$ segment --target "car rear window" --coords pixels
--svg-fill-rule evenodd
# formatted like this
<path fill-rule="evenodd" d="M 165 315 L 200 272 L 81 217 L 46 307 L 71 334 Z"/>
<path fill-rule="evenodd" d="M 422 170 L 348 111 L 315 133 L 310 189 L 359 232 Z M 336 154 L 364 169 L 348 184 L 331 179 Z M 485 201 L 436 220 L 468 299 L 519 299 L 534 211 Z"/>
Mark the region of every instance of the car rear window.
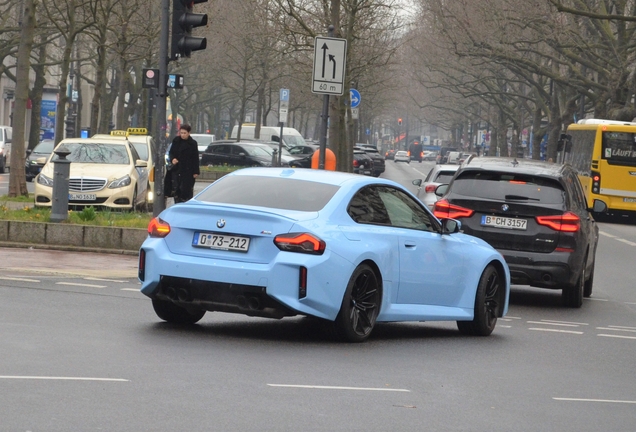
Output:
<path fill-rule="evenodd" d="M 455 171 L 450 172 L 446 172 L 440 171 L 436 178 L 432 181 L 439 183 L 449 183 L 455 173 Z"/>
<path fill-rule="evenodd" d="M 486 199 L 531 202 L 554 205 L 565 204 L 565 192 L 559 182 L 553 179 L 538 176 L 523 174 L 474 171 L 467 171 L 460 174 L 453 182 L 451 188 L 452 194 Z"/>
<path fill-rule="evenodd" d="M 339 186 L 295 179 L 237 175 L 235 176 L 226 176 L 213 184 L 195 198 L 200 201 L 215 203 L 255 206 L 298 211 L 319 211 L 325 206 L 338 190 Z"/>

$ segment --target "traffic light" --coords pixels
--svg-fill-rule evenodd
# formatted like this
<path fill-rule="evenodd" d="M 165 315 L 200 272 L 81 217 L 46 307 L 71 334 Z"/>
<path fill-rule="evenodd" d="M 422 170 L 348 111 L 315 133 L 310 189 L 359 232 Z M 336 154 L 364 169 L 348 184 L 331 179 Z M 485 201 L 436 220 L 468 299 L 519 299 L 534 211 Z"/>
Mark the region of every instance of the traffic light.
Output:
<path fill-rule="evenodd" d="M 207 25 L 208 19 L 207 14 L 202 14 L 192 13 L 194 4 L 204 3 L 209 0 L 173 0 L 172 31 L 171 54 L 171 59 L 175 60 L 184 57 L 190 57 L 192 51 L 202 50 L 206 48 L 207 44 L 206 38 L 191 36 L 193 28 Z"/>
<path fill-rule="evenodd" d="M 402 124 L 402 118 L 398 118 L 398 125 L 401 126 Z"/>

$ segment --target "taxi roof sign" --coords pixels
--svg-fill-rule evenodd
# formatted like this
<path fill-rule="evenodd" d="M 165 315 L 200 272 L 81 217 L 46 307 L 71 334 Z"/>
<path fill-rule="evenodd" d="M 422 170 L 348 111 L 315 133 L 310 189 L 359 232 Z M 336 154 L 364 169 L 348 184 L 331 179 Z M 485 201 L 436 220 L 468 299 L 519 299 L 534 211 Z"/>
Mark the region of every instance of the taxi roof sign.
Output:
<path fill-rule="evenodd" d="M 110 132 L 111 137 L 112 136 L 125 136 L 127 135 L 126 131 L 122 130 L 114 130 Z"/>
<path fill-rule="evenodd" d="M 146 128 L 142 128 L 136 127 L 138 128 L 129 128 L 126 130 L 127 134 L 132 135 L 148 135 L 148 129 Z"/>

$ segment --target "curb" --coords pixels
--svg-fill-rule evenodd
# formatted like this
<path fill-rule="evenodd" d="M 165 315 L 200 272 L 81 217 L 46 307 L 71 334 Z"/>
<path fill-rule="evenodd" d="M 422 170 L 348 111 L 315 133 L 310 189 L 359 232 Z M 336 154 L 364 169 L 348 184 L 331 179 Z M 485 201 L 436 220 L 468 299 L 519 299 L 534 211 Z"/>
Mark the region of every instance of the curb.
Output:
<path fill-rule="evenodd" d="M 105 227 L 86 225 L 60 224 L 41 222 L 32 222 L 5 220 L 0 220 L 0 245 L 12 247 L 65 250 L 70 251 L 97 251 L 101 253 L 130 254 L 136 255 L 143 242 L 147 237 L 147 229 L 138 228 Z"/>

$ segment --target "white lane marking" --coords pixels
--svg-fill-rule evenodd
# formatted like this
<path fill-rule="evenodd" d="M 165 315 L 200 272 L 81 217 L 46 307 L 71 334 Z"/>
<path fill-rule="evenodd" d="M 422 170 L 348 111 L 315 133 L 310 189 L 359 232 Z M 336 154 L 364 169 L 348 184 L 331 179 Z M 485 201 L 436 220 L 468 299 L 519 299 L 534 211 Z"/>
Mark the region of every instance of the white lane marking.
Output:
<path fill-rule="evenodd" d="M 616 240 L 627 244 L 631 246 L 636 246 L 636 243 L 630 241 L 625 239 L 617 238 Z"/>
<path fill-rule="evenodd" d="M 554 322 L 534 321 L 527 321 L 527 323 L 532 324 L 537 324 L 552 325 L 556 326 L 575 327 L 579 327 L 579 325 L 577 324 L 570 324 Z"/>
<path fill-rule="evenodd" d="M 56 282 L 56 285 L 62 285 L 77 286 L 93 288 L 106 288 L 107 286 L 98 285 L 86 284 L 77 283 L 67 282 Z"/>
<path fill-rule="evenodd" d="M 636 336 L 625 336 L 619 335 L 603 334 L 599 334 L 596 336 L 607 337 L 616 338 L 629 339 L 636 340 Z"/>
<path fill-rule="evenodd" d="M 86 377 L 64 377 L 42 376 L 0 376 L 0 379 L 14 379 L 37 380 L 66 380 L 89 381 L 99 381 L 122 382 L 130 382 L 126 379 L 114 378 L 108 378 Z"/>
<path fill-rule="evenodd" d="M 623 329 L 636 330 L 636 327 L 620 326 L 612 325 L 608 325 L 608 327 L 616 329 Z"/>
<path fill-rule="evenodd" d="M 615 236 L 606 232 L 602 231 L 599 231 L 599 234 L 610 238 L 615 238 L 618 236 Z"/>
<path fill-rule="evenodd" d="M 302 385 L 274 384 L 267 384 L 267 386 L 276 387 L 296 388 L 317 389 L 340 390 L 347 390 L 370 391 L 378 391 L 401 392 L 410 392 L 410 390 L 404 389 L 378 388 L 369 388 L 351 387 L 329 386 Z"/>
<path fill-rule="evenodd" d="M 582 332 L 573 331 L 565 330 L 561 330 L 545 328 L 529 328 L 529 330 L 539 331 L 552 332 L 567 333 L 572 334 L 576 334 L 580 335 L 584 333 Z"/>
<path fill-rule="evenodd" d="M 554 400 L 564 401 L 587 402 L 611 403 L 636 404 L 636 401 L 616 400 L 593 399 L 571 398 L 565 398 L 553 397 Z"/>
<path fill-rule="evenodd" d="M 511 328 L 513 327 L 509 325 L 505 325 L 499 324 L 498 327 L 503 328 Z"/>
<path fill-rule="evenodd" d="M 557 323 L 564 324 L 583 325 L 589 325 L 588 323 L 572 322 L 565 321 L 551 320 L 541 320 L 541 322 L 546 323 Z"/>
<path fill-rule="evenodd" d="M 82 279 L 86 280 L 97 281 L 105 281 L 119 283 L 124 283 L 128 281 L 123 280 L 119 280 L 107 279 L 92 277 L 85 277 Z"/>
<path fill-rule="evenodd" d="M 586 301 L 601 301 L 606 302 L 609 300 L 607 299 L 603 299 L 595 297 L 591 297 L 589 298 L 585 298 Z"/>
<path fill-rule="evenodd" d="M 26 282 L 33 282 L 38 283 L 42 281 L 38 280 L 32 279 L 13 277 L 0 277 L 1 280 L 21 281 Z"/>
<path fill-rule="evenodd" d="M 614 331 L 631 332 L 636 333 L 636 329 L 624 328 L 616 328 L 611 326 L 609 327 L 596 327 L 597 330 L 605 330 Z"/>
<path fill-rule="evenodd" d="M 522 318 L 518 317 L 517 317 L 506 315 L 506 317 L 501 319 L 505 320 L 519 320 Z"/>
<path fill-rule="evenodd" d="M 136 288 L 122 288 L 119 290 L 123 291 L 127 291 L 140 292 L 140 289 Z"/>
<path fill-rule="evenodd" d="M 625 302 L 625 304 L 636 305 L 636 302 Z"/>

